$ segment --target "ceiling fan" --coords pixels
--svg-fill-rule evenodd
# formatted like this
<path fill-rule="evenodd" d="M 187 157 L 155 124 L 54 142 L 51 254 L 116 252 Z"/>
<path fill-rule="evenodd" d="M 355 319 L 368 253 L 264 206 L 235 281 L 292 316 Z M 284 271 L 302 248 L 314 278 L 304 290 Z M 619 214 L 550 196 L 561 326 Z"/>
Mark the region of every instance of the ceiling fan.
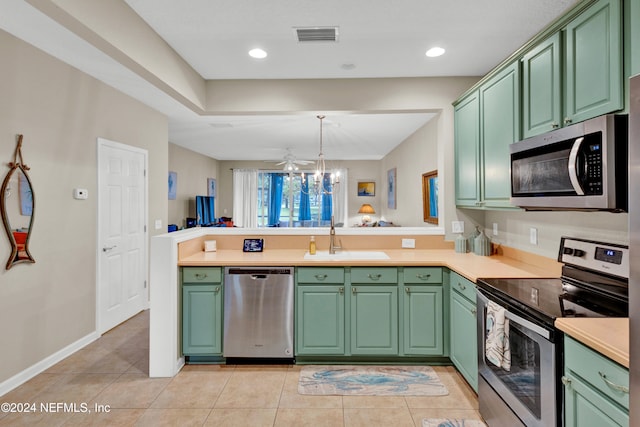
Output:
<path fill-rule="evenodd" d="M 298 170 L 298 165 L 304 165 L 313 164 L 313 161 L 305 160 L 298 160 L 292 153 L 290 148 L 286 148 L 286 153 L 282 161 L 268 161 L 270 160 L 264 161 L 272 163 L 275 162 L 277 166 L 283 165 L 283 170 L 287 172 Z"/>

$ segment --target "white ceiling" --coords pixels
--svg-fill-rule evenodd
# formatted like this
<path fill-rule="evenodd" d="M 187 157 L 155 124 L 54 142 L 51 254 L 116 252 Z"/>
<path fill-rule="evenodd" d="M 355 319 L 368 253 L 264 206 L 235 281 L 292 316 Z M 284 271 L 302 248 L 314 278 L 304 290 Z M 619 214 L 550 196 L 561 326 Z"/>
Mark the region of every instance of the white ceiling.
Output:
<path fill-rule="evenodd" d="M 250 0 L 123 0 L 205 79 L 283 79 L 454 76 L 482 76 L 578 0 L 410 0 L 384 1 L 358 0 L 280 0 L 274 1 Z M 281 116 L 198 116 L 160 90 L 41 13 L 22 0 L 0 0 L 2 4 L 1 28 L 155 108 L 169 116 L 169 134 L 171 142 L 222 160 L 283 159 L 288 147 L 297 158 L 315 158 L 318 152 L 319 120 L 310 112 Z M 324 141 L 327 157 L 349 159 L 380 159 L 433 116 L 423 112 L 373 114 L 352 114 L 321 112 L 325 114 Z M 302 26 L 338 26 L 339 42 L 298 43 L 293 28 Z M 269 55 L 263 60 L 252 60 L 246 53 L 255 46 L 265 49 Z M 446 54 L 438 58 L 427 58 L 424 51 L 433 46 L 445 47 Z"/>

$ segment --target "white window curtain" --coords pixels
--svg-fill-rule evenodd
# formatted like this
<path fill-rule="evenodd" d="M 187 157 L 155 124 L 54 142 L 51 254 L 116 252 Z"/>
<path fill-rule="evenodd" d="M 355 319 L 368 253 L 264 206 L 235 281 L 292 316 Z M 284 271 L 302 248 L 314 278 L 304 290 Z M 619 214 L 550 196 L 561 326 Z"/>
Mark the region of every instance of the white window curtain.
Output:
<path fill-rule="evenodd" d="M 233 219 L 234 223 L 237 227 L 252 228 L 257 228 L 258 200 L 258 171 L 254 169 L 233 169 Z"/>
<path fill-rule="evenodd" d="M 347 222 L 348 191 L 348 173 L 347 169 L 339 169 L 340 177 L 340 185 L 337 186 L 337 191 L 334 192 L 333 197 L 333 208 L 334 218 L 336 225 L 346 226 Z"/>

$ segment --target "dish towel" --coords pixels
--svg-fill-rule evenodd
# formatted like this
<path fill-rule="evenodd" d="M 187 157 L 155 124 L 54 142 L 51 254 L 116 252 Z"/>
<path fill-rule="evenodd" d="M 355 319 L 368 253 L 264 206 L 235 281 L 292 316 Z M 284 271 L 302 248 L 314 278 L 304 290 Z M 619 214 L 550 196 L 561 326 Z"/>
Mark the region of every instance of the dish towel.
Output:
<path fill-rule="evenodd" d="M 496 303 L 489 301 L 487 306 L 486 323 L 485 355 L 488 361 L 505 370 L 510 372 L 511 364 L 511 355 L 509 343 L 509 321 L 506 317 L 506 310 Z"/>

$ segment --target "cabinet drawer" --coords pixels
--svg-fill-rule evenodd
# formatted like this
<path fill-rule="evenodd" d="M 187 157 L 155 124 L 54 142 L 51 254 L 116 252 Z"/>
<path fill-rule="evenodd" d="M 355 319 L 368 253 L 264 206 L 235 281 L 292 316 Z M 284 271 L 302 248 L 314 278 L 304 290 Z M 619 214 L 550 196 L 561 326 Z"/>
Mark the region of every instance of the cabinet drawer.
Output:
<path fill-rule="evenodd" d="M 566 369 L 583 379 L 596 389 L 623 407 L 629 409 L 629 373 L 627 369 L 597 352 L 589 348 L 570 338 L 565 336 L 565 359 Z"/>
<path fill-rule="evenodd" d="M 352 268 L 351 273 L 351 283 L 368 284 L 378 284 L 382 283 L 389 284 L 393 284 L 397 283 L 397 268 L 375 268 L 363 267 L 361 268 Z"/>
<path fill-rule="evenodd" d="M 183 267 L 182 271 L 183 283 L 220 283 L 222 280 L 222 269 L 218 267 Z"/>
<path fill-rule="evenodd" d="M 408 284 L 431 283 L 442 283 L 442 276 L 443 278 L 442 268 L 436 267 L 405 267 L 404 270 L 404 283 Z"/>
<path fill-rule="evenodd" d="M 476 298 L 476 288 L 474 283 L 458 274 L 454 272 L 451 272 L 450 279 L 450 286 L 452 290 L 457 292 L 475 304 Z"/>
<path fill-rule="evenodd" d="M 301 267 L 297 269 L 298 279 L 298 283 L 320 284 L 324 283 L 331 284 L 344 284 L 344 268 L 315 268 Z"/>

